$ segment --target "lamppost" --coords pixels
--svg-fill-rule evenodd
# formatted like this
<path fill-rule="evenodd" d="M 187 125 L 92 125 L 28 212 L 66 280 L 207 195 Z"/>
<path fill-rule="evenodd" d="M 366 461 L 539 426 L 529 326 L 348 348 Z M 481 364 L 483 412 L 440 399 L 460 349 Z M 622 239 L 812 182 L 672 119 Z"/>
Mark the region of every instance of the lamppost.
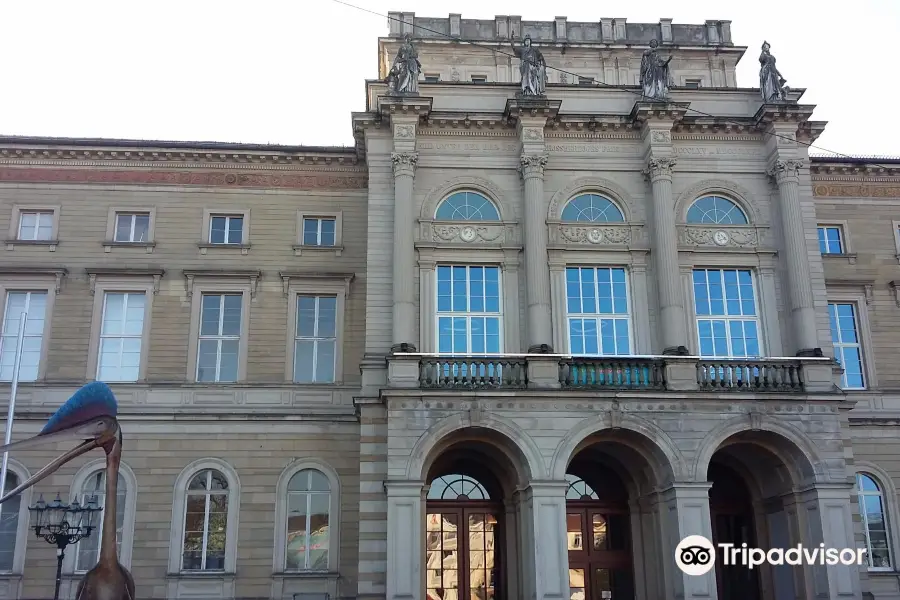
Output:
<path fill-rule="evenodd" d="M 56 498 L 51 503 L 46 503 L 41 495 L 37 503 L 28 509 L 34 515 L 33 528 L 36 535 L 57 547 L 57 567 L 54 600 L 58 600 L 61 583 L 62 567 L 66 547 L 90 536 L 95 527 L 93 523 L 94 515 L 102 510 L 96 503 L 96 498 L 92 497 L 87 505 L 83 506 L 76 500 L 70 504 L 63 504 L 58 493 Z"/>

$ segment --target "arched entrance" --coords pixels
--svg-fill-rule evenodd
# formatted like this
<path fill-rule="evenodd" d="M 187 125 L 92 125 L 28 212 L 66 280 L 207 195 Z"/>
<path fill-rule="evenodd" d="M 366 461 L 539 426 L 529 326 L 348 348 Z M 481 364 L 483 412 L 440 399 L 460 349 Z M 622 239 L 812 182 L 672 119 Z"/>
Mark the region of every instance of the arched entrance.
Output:
<path fill-rule="evenodd" d="M 710 492 L 710 513 L 714 545 L 730 543 L 739 549 L 745 542 L 749 548 L 757 546 L 756 526 L 751 494 L 744 479 L 732 468 L 721 462 L 715 461 L 709 465 L 708 478 L 712 485 Z M 716 576 L 719 600 L 758 600 L 760 596 L 758 570 L 752 571 L 745 567 L 734 565 L 724 567 L 720 556 L 716 566 Z"/>

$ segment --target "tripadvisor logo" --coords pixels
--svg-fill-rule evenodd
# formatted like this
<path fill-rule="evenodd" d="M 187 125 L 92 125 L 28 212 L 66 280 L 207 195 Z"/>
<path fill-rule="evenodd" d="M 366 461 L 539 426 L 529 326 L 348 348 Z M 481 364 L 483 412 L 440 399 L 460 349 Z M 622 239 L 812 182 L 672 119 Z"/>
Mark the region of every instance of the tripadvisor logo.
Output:
<path fill-rule="evenodd" d="M 751 570 L 763 564 L 778 565 L 811 565 L 834 566 L 839 564 L 859 566 L 865 564 L 866 548 L 826 548 L 824 542 L 816 547 L 808 548 L 799 544 L 789 548 L 776 548 L 768 550 L 748 547 L 747 543 L 738 547 L 731 543 L 721 543 L 715 546 L 705 536 L 694 535 L 685 537 L 675 549 L 675 561 L 680 570 L 688 575 L 699 576 L 708 573 L 715 565 L 716 559 L 720 557 L 723 566 L 743 566 Z"/>

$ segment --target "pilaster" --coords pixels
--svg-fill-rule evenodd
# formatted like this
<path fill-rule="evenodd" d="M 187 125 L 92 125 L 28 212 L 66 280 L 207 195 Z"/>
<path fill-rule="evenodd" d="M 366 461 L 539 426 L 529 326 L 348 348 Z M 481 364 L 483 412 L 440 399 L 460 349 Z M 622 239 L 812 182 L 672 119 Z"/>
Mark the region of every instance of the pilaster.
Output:
<path fill-rule="evenodd" d="M 682 289 L 679 274 L 677 235 L 675 215 L 675 199 L 672 192 L 673 170 L 676 164 L 671 133 L 673 126 L 682 119 L 688 107 L 688 103 L 671 103 L 637 102 L 632 111 L 632 118 L 641 125 L 641 132 L 646 164 L 644 174 L 650 183 L 652 191 L 652 231 L 651 254 L 656 273 L 659 311 L 660 340 L 664 354 L 687 354 L 688 339 Z"/>
<path fill-rule="evenodd" d="M 537 600 L 563 600 L 569 598 L 568 553 L 566 518 L 566 492 L 569 483 L 562 481 L 534 481 L 521 493 L 522 535 L 522 579 L 523 587 L 521 597 Z"/>
<path fill-rule="evenodd" d="M 715 568 L 705 574 L 696 576 L 684 574 L 676 565 L 675 558 L 676 548 L 681 540 L 692 535 L 700 535 L 709 540 L 713 540 L 709 504 L 709 491 L 712 483 L 679 483 L 659 493 L 658 508 L 662 530 L 661 556 L 666 584 L 667 597 L 682 598 L 686 600 L 693 599 L 717 600 L 717 590 Z"/>
<path fill-rule="evenodd" d="M 425 521 L 424 481 L 386 481 L 384 485 L 387 495 L 387 600 L 423 600 L 425 587 L 423 525 Z"/>

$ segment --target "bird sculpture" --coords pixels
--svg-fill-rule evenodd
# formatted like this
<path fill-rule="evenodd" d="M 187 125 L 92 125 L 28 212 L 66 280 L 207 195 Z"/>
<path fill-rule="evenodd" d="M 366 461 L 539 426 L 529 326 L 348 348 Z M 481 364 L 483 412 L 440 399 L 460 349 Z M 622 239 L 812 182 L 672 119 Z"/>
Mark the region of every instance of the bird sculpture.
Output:
<path fill-rule="evenodd" d="M 36 436 L 0 447 L 0 452 L 24 449 L 68 439 L 81 439 L 82 443 L 64 453 L 0 499 L 0 504 L 24 491 L 50 475 L 75 458 L 99 447 L 106 452 L 106 490 L 99 559 L 97 564 L 83 576 L 76 594 L 76 600 L 135 600 L 135 588 L 132 576 L 118 561 L 116 539 L 116 509 L 118 476 L 122 447 L 122 434 L 117 418 L 117 402 L 111 389 L 105 383 L 94 381 L 82 387 L 60 407 Z"/>

